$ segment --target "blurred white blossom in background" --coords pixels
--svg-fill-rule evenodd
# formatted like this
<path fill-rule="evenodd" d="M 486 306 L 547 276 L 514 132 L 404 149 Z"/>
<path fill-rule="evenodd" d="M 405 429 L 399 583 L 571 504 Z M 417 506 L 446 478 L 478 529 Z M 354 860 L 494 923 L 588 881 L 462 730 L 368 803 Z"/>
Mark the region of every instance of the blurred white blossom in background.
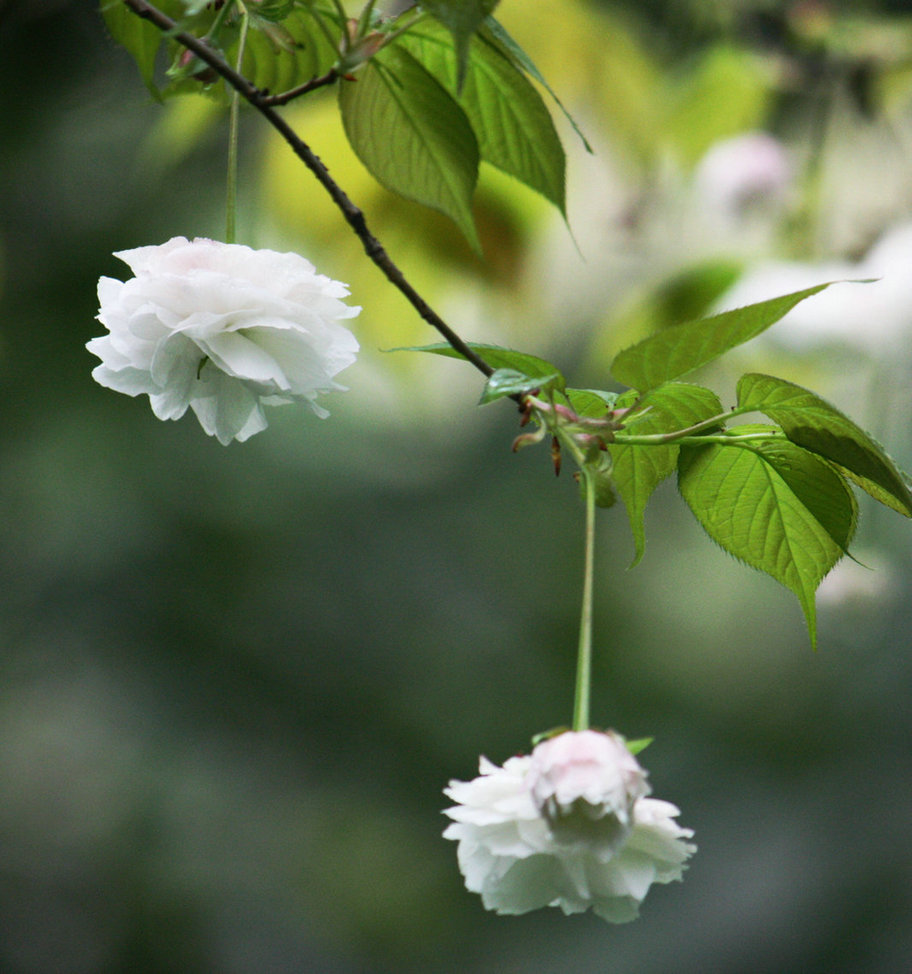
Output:
<path fill-rule="evenodd" d="M 845 558 L 824 578 L 816 592 L 817 603 L 821 609 L 882 604 L 898 594 L 896 571 L 892 561 L 875 551 L 864 551 L 852 559 Z"/>
<path fill-rule="evenodd" d="M 774 333 L 776 340 L 792 349 L 802 351 L 828 343 L 840 343 L 867 354 L 893 356 L 912 333 L 912 223 L 902 223 L 885 232 L 860 261 L 799 262 L 795 261 L 760 261 L 749 267 L 734 286 L 720 299 L 716 310 L 732 309 L 829 281 L 868 282 L 839 284 L 801 302 L 777 324 Z"/>
<path fill-rule="evenodd" d="M 716 142 L 707 151 L 698 163 L 693 176 L 694 201 L 702 218 L 731 231 L 743 229 L 741 225 L 755 213 L 777 215 L 788 198 L 792 188 L 793 168 L 784 145 L 767 132 L 754 131 Z"/>

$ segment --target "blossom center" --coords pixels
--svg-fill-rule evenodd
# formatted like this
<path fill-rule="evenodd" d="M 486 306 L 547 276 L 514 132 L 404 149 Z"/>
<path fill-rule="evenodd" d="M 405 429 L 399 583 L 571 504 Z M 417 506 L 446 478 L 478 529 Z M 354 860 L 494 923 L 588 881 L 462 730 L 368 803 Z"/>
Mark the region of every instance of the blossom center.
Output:
<path fill-rule="evenodd" d="M 540 808 L 541 814 L 549 826 L 553 839 L 558 845 L 570 848 L 577 847 L 588 849 L 600 858 L 608 857 L 614 854 L 623 846 L 630 834 L 633 825 L 632 802 L 629 807 L 618 809 L 602 803 L 593 803 L 580 796 L 568 804 L 561 804 L 551 795 Z"/>

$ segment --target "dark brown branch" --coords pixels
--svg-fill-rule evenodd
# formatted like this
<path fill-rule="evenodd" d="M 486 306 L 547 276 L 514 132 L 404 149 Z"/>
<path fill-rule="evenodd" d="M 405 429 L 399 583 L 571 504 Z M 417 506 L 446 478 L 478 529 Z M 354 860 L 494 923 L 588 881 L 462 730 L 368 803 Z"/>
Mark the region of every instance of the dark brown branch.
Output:
<path fill-rule="evenodd" d="M 145 0 L 123 0 L 126 6 L 139 17 L 147 20 L 192 52 L 218 74 L 272 125 L 322 185 L 362 243 L 366 254 L 411 304 L 421 318 L 438 331 L 455 350 L 487 377 L 495 371 L 441 318 L 411 285 L 377 238 L 368 229 L 363 213 L 348 197 L 331 176 L 323 163 L 273 108 L 270 98 L 237 72 L 201 40 L 181 30 L 175 22 Z"/>
<path fill-rule="evenodd" d="M 332 68 L 326 74 L 312 79 L 282 93 L 272 95 L 262 92 L 260 98 L 260 104 L 275 107 L 284 105 L 298 97 L 325 86 L 332 84 L 341 77 L 336 68 Z"/>

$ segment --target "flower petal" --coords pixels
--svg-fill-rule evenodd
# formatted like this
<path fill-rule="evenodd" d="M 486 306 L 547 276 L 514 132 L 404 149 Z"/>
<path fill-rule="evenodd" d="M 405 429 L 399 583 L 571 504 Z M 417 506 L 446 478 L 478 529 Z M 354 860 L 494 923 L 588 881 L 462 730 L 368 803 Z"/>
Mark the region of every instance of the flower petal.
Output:
<path fill-rule="evenodd" d="M 245 381 L 258 384 L 272 391 L 290 389 L 289 382 L 281 368 L 273 357 L 245 336 L 237 332 L 224 332 L 201 343 L 201 347 L 214 363 L 228 375 Z"/>

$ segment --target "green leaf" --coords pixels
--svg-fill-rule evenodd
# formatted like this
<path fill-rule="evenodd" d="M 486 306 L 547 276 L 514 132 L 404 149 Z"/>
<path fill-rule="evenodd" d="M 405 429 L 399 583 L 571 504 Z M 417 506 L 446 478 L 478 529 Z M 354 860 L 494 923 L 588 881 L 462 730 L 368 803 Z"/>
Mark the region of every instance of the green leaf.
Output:
<path fill-rule="evenodd" d="M 618 393 L 599 390 L 583 389 L 566 389 L 565 394 L 572 408 L 578 416 L 588 418 L 599 418 L 604 416 L 609 410 L 613 409 L 618 399 Z"/>
<path fill-rule="evenodd" d="M 857 510 L 853 493 L 835 467 L 784 438 L 772 427 L 746 426 L 729 429 L 733 443 L 680 447 L 678 483 L 683 497 L 710 537 L 733 556 L 770 575 L 796 595 L 806 618 L 812 645 L 816 646 L 815 590 L 822 579 L 846 551 L 854 531 Z M 736 435 L 767 431 L 770 439 L 738 441 Z"/>
<path fill-rule="evenodd" d="M 534 378 L 520 371 L 510 368 L 499 368 L 488 378 L 480 400 L 480 404 L 486 404 L 502 398 L 514 395 L 521 395 L 542 389 L 551 388 L 556 383 L 563 379 L 557 371 L 546 377 Z"/>
<path fill-rule="evenodd" d="M 136 63 L 143 81 L 150 92 L 158 101 L 162 98 L 154 79 L 156 58 L 158 50 L 164 39 L 162 32 L 150 22 L 137 16 L 119 0 L 103 0 L 101 10 L 107 29 L 115 41 L 125 47 Z"/>
<path fill-rule="evenodd" d="M 466 344 L 493 369 L 512 369 L 540 382 L 558 377 L 549 383 L 550 387 L 560 390 L 564 387 L 565 380 L 559 369 L 551 363 L 534 355 L 488 344 L 470 342 Z M 464 357 L 447 343 L 442 342 L 423 346 L 417 346 L 390 349 L 390 351 L 408 351 L 425 352 L 453 358 L 464 359 Z"/>
<path fill-rule="evenodd" d="M 477 177 L 479 158 L 477 141 L 464 111 L 432 75 L 398 44 L 384 49 L 369 62 L 353 81 L 343 83 L 338 93 L 345 132 L 354 151 L 376 179 L 392 191 L 442 212 L 452 218 L 477 252 L 480 248 L 471 208 Z"/>
<path fill-rule="evenodd" d="M 256 16 L 265 20 L 275 22 L 286 20 L 291 14 L 295 5 L 295 0 L 259 0 L 255 10 Z"/>
<path fill-rule="evenodd" d="M 762 412 L 780 425 L 788 438 L 794 443 L 837 464 L 849 477 L 878 501 L 906 516 L 912 516 L 912 495 L 902 474 L 885 452 L 872 438 L 838 410 L 811 392 L 785 380 L 762 374 L 752 373 L 742 377 L 738 384 L 738 402 L 740 408 Z"/>
<path fill-rule="evenodd" d="M 621 351 L 612 362 L 611 372 L 615 379 L 641 391 L 645 391 L 668 381 L 679 378 L 712 361 L 727 351 L 755 337 L 779 320 L 801 301 L 825 289 L 832 281 L 820 285 L 769 300 L 667 328 Z"/>
<path fill-rule="evenodd" d="M 675 471 L 679 448 L 677 443 L 641 446 L 612 443 L 609 448 L 614 464 L 614 484 L 626 507 L 635 545 L 635 555 L 630 567 L 634 567 L 643 557 L 645 546 L 644 513 L 649 499 L 659 483 Z M 629 431 L 643 434 L 662 433 L 683 429 L 722 413 L 722 406 L 716 394 L 703 387 L 681 383 L 669 383 L 651 391 L 641 402 L 650 407 Z M 637 401 L 637 394 L 631 390 L 618 397 L 617 408 L 630 407 Z"/>
<path fill-rule="evenodd" d="M 571 730 L 570 726 L 562 725 L 535 734 L 531 740 L 533 747 L 546 740 Z"/>
<path fill-rule="evenodd" d="M 318 13 L 331 19 L 335 17 L 334 10 L 324 2 L 309 4 L 307 8 L 294 9 L 291 0 L 270 0 L 250 11 L 242 73 L 261 90 L 279 94 L 327 71 L 338 61 L 338 52 L 317 25 Z M 181 58 L 187 54 L 182 46 L 169 39 L 168 47 L 174 63 L 168 73 L 171 80 L 160 90 L 154 85 L 154 72 L 157 50 L 166 36 L 149 22 L 135 15 L 118 0 L 102 9 L 114 39 L 124 44 L 137 61 L 144 81 L 157 98 L 187 93 L 205 93 L 227 103 L 223 87 L 201 83 L 193 70 L 193 62 L 184 69 Z M 197 36 L 205 36 L 216 16 L 213 5 L 204 1 L 188 4 L 173 0 L 157 3 L 160 9 L 178 20 L 179 26 Z M 231 65 L 236 64 L 241 18 L 233 17 L 224 22 L 208 44 Z"/>
<path fill-rule="evenodd" d="M 636 755 L 644 750 L 654 741 L 654 737 L 648 737 L 646 738 L 641 738 L 625 742 L 627 749 L 631 754 Z"/>
<path fill-rule="evenodd" d="M 593 155 L 594 151 L 573 117 L 566 108 L 528 55 L 503 26 L 494 17 L 490 16 L 486 20 L 481 34 L 486 40 L 494 42 L 498 47 L 514 64 L 537 82 L 546 90 L 572 127 L 588 152 Z"/>
<path fill-rule="evenodd" d="M 296 10 L 277 23 L 272 23 L 257 6 L 255 16 L 252 12 L 244 52 L 243 73 L 258 89 L 276 94 L 293 88 L 327 72 L 337 62 L 339 54 L 318 26 L 314 15 L 303 9 Z M 226 45 L 227 61 L 232 64 L 236 63 L 237 51 L 238 21 L 234 21 L 230 47 Z M 227 44 L 228 36 L 222 39 Z"/>
<path fill-rule="evenodd" d="M 481 26 L 487 16 L 493 12 L 499 0 L 421 0 L 420 5 L 449 30 L 453 36 L 457 63 L 457 89 L 461 90 L 466 73 L 470 44 L 473 36 Z"/>
<path fill-rule="evenodd" d="M 398 40 L 459 100 L 467 115 L 477 138 L 482 159 L 519 180 L 549 200 L 565 215 L 565 155 L 550 115 L 536 89 L 506 55 L 491 41 L 476 36 L 470 40 L 465 84 L 460 89 L 456 54 L 447 31 L 435 22 L 426 22 L 410 30 Z"/>

